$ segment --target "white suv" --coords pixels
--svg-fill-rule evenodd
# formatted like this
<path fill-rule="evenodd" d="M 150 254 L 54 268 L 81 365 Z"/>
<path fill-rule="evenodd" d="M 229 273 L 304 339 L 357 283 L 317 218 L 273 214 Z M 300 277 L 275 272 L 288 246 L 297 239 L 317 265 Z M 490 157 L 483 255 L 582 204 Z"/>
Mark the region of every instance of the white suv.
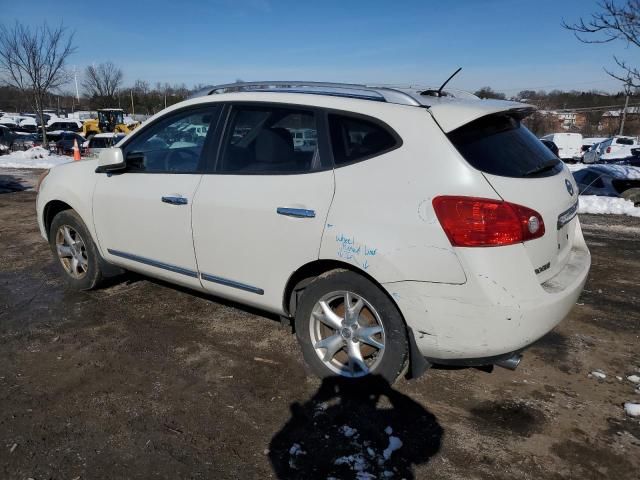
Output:
<path fill-rule="evenodd" d="M 408 367 L 415 376 L 431 363 L 462 365 L 499 365 L 515 368 L 520 351 L 555 327 L 573 307 L 587 278 L 591 259 L 576 215 L 579 191 L 569 170 L 519 122 L 532 109 L 519 103 L 457 98 L 435 93 L 349 85 L 286 83 L 218 86 L 208 95 L 178 103 L 156 115 L 97 160 L 75 162 L 53 168 L 40 185 L 36 209 L 40 228 L 68 282 L 77 289 L 92 289 L 118 266 L 295 319 L 295 331 L 306 360 L 316 374 L 360 377 L 373 372 L 393 380 Z M 296 145 L 292 133 L 303 129 L 318 140 L 313 150 Z M 206 128 L 207 136 L 182 137 L 187 125 Z"/>

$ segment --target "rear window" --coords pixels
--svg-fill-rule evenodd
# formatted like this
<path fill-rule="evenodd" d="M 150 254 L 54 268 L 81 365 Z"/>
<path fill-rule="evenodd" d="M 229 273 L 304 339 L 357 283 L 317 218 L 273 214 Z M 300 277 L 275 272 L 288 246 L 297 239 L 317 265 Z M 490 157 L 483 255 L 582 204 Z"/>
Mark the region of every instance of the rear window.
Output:
<path fill-rule="evenodd" d="M 616 140 L 616 144 L 627 145 L 633 145 L 634 143 L 633 139 L 627 138 L 617 138 Z"/>
<path fill-rule="evenodd" d="M 519 119 L 510 115 L 499 114 L 487 116 L 469 123 L 451 132 L 448 136 L 450 140 L 467 162 L 477 169 L 486 173 L 500 176 L 521 178 L 526 177 L 541 177 L 555 175 L 563 169 L 563 163 L 522 124 Z"/>

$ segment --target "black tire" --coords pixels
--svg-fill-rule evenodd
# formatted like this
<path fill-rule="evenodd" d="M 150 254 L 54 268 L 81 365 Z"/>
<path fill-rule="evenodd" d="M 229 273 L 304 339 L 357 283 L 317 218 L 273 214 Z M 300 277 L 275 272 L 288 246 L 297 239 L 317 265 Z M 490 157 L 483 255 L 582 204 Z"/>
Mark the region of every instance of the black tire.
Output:
<path fill-rule="evenodd" d="M 392 384 L 404 370 L 408 360 L 408 352 L 407 329 L 400 313 L 395 305 L 383 291 L 366 278 L 354 272 L 345 270 L 335 270 L 320 276 L 305 288 L 296 312 L 295 319 L 296 335 L 306 362 L 314 374 L 322 378 L 334 376 L 349 376 L 349 372 L 345 374 L 332 370 L 333 360 L 326 363 L 313 346 L 312 336 L 314 336 L 311 316 L 319 301 L 335 292 L 350 292 L 361 298 L 376 311 L 384 333 L 384 349 L 380 359 L 377 359 L 380 350 L 374 351 L 370 365 L 374 365 L 367 373 L 382 376 Z M 358 316 L 358 321 L 365 316 L 375 320 L 375 315 L 366 305 Z M 323 326 L 328 331 L 327 336 L 340 335 L 342 331 Z M 336 355 L 346 355 L 346 347 L 342 347 Z M 362 376 L 351 377 L 354 379 L 366 377 L 362 370 L 357 370 Z M 353 342 L 366 348 L 373 348 L 363 343 Z M 353 330 L 354 338 L 359 330 Z M 349 340 L 343 340 L 346 344 Z"/>
<path fill-rule="evenodd" d="M 68 286 L 75 290 L 89 290 L 98 287 L 102 282 L 104 277 L 103 272 L 102 260 L 90 234 L 86 226 L 78 214 L 73 210 L 64 210 L 56 215 L 51 223 L 49 234 L 49 242 L 54 258 L 55 262 L 60 270 Z M 86 267 L 76 268 L 76 276 L 72 275 L 68 269 L 69 268 L 74 271 L 69 265 L 65 266 L 65 261 L 59 256 L 58 251 L 57 239 L 59 234 L 64 236 L 60 230 L 65 227 L 70 227 L 71 231 L 76 234 L 74 240 L 79 236 L 82 243 L 82 247 L 77 249 L 86 260 Z M 77 272 L 82 268 L 86 268 L 83 274 Z"/>

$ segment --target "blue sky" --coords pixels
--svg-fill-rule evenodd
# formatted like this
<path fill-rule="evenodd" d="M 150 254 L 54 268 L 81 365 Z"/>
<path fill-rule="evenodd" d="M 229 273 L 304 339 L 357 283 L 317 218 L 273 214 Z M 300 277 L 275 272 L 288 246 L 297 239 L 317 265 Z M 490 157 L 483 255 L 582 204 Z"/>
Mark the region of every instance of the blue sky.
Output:
<path fill-rule="evenodd" d="M 245 80 L 284 79 L 434 85 L 441 83 L 459 65 L 464 69 L 450 86 L 472 90 L 487 85 L 511 95 L 525 89 L 589 89 L 618 90 L 618 83 L 607 76 L 601 66 L 612 66 L 614 52 L 633 61 L 638 59 L 638 50 L 626 49 L 624 44 L 586 45 L 579 42 L 560 25 L 562 19 L 575 20 L 597 9 L 595 0 L 503 0 L 349 1 L 229 0 L 131 1 L 118 8 L 118 2 L 87 2 L 24 0 L 0 0 L 1 22 L 8 25 L 16 20 L 28 24 L 62 22 L 76 32 L 77 51 L 69 62 L 81 69 L 88 64 L 111 60 L 123 69 L 127 84 L 138 78 L 154 82 L 185 83 L 189 86 L 229 82 L 239 78 Z"/>

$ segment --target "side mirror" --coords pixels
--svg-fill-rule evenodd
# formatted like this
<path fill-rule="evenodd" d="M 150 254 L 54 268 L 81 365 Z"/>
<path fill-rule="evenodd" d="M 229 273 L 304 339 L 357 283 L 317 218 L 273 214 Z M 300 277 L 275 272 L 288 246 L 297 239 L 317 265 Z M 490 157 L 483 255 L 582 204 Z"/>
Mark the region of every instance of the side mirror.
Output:
<path fill-rule="evenodd" d="M 104 173 L 123 169 L 127 166 L 124 160 L 122 149 L 113 147 L 101 151 L 98 158 L 98 165 L 96 169 L 96 173 Z"/>

